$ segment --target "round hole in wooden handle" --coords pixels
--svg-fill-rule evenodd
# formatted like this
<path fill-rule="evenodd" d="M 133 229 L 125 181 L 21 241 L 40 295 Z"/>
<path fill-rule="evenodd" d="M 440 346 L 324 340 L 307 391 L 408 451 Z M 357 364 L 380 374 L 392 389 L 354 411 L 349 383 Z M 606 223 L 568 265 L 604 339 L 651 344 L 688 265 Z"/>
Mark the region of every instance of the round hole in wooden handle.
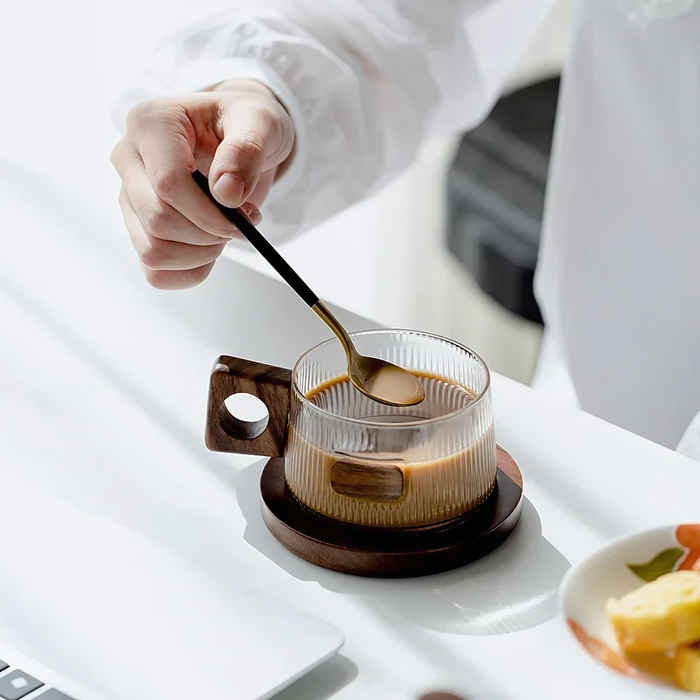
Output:
<path fill-rule="evenodd" d="M 247 393 L 239 392 L 228 397 L 220 407 L 220 418 L 226 432 L 236 439 L 243 440 L 252 440 L 258 437 L 266 430 L 269 420 L 269 412 L 266 405 L 257 397 Z"/>
<path fill-rule="evenodd" d="M 289 418 L 291 379 L 291 370 L 228 356 L 220 356 L 215 363 L 210 376 L 207 422 L 205 436 L 205 442 L 208 448 L 213 451 L 272 457 L 283 457 Z M 247 421 L 234 417 L 225 406 L 228 398 L 238 394 L 249 394 L 262 401 L 269 413 L 267 419 Z"/>

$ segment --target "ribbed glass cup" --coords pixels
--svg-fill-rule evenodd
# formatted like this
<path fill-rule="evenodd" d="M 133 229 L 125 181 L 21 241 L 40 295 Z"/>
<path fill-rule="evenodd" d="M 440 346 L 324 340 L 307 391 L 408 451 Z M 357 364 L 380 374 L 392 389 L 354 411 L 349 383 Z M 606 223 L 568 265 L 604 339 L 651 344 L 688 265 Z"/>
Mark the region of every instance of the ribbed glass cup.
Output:
<path fill-rule="evenodd" d="M 290 431 L 285 454 L 285 478 L 294 496 L 307 507 L 327 517 L 359 525 L 378 527 L 421 527 L 445 522 L 462 515 L 484 501 L 492 492 L 496 479 L 496 454 L 489 369 L 471 349 L 438 336 L 407 330 L 374 330 L 351 334 L 360 353 L 391 361 L 417 374 L 425 384 L 427 397 L 420 405 L 407 408 L 389 407 L 370 400 L 354 388 L 347 378 L 347 360 L 338 340 L 333 339 L 315 347 L 302 356 L 293 370 Z"/>

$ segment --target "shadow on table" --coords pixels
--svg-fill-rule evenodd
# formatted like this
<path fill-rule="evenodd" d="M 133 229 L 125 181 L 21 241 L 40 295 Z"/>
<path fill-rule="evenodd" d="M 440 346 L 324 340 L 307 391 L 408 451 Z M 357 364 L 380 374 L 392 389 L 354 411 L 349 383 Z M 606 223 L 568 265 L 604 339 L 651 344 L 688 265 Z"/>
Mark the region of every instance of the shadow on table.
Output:
<path fill-rule="evenodd" d="M 358 668 L 351 660 L 341 654 L 337 654 L 279 693 L 274 696 L 274 700 L 307 700 L 311 697 L 315 700 L 328 700 L 357 677 L 358 673 Z"/>
<path fill-rule="evenodd" d="M 557 613 L 556 596 L 559 583 L 570 565 L 566 558 L 543 537 L 539 515 L 533 505 L 525 499 L 520 523 L 509 539 L 498 549 L 484 558 L 456 571 L 421 578 L 385 580 L 349 576 L 319 568 L 300 559 L 283 548 L 267 530 L 259 510 L 259 482 L 262 464 L 256 464 L 236 474 L 233 480 L 239 504 L 246 521 L 245 539 L 248 543 L 291 575 L 301 580 L 312 580 L 332 591 L 361 598 L 372 608 L 432 630 L 472 636 L 485 636 L 511 633 L 535 627 L 555 617 Z"/>

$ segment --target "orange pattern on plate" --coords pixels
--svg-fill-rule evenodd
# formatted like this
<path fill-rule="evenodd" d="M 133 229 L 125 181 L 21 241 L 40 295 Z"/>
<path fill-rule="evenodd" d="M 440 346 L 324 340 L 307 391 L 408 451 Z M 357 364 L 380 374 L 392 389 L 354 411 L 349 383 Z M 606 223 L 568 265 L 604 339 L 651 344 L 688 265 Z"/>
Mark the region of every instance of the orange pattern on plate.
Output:
<path fill-rule="evenodd" d="M 629 661 L 619 653 L 612 649 L 600 640 L 588 634 L 581 626 L 571 619 L 567 619 L 567 623 L 575 636 L 584 648 L 598 661 L 614 671 L 631 678 L 633 678 L 641 682 L 648 683 L 648 679 Z"/>
<path fill-rule="evenodd" d="M 678 570 L 687 570 L 700 571 L 700 524 L 686 524 L 678 527 L 676 532 L 676 536 L 678 543 L 687 550 L 685 555 L 678 566 Z"/>
<path fill-rule="evenodd" d="M 567 619 L 567 623 L 580 644 L 598 661 L 617 673 L 644 683 L 653 682 L 623 655 L 617 652 L 600 640 L 588 634 L 581 626 L 571 619 Z M 669 573 L 674 570 L 679 571 L 683 570 L 700 571 L 700 524 L 683 524 L 676 529 L 676 538 L 679 544 L 685 551 L 675 564 L 669 563 L 669 569 L 658 574 Z M 629 567 L 639 576 L 634 567 Z"/>

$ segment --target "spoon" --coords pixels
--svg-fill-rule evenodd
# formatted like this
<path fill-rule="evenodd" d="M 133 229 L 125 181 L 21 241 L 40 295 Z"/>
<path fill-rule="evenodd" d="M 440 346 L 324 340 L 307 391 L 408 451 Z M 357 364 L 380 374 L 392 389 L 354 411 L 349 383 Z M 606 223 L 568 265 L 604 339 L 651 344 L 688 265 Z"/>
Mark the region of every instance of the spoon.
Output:
<path fill-rule="evenodd" d="M 418 378 L 406 370 L 385 360 L 361 355 L 357 350 L 351 338 L 340 322 L 259 231 L 250 222 L 239 209 L 225 207 L 216 200 L 210 190 L 208 180 L 200 171 L 194 171 L 193 176 L 195 181 L 221 211 L 302 299 L 329 327 L 338 338 L 346 354 L 348 363 L 348 376 L 356 388 L 371 399 L 383 404 L 400 407 L 416 405 L 425 399 L 425 390 Z"/>

